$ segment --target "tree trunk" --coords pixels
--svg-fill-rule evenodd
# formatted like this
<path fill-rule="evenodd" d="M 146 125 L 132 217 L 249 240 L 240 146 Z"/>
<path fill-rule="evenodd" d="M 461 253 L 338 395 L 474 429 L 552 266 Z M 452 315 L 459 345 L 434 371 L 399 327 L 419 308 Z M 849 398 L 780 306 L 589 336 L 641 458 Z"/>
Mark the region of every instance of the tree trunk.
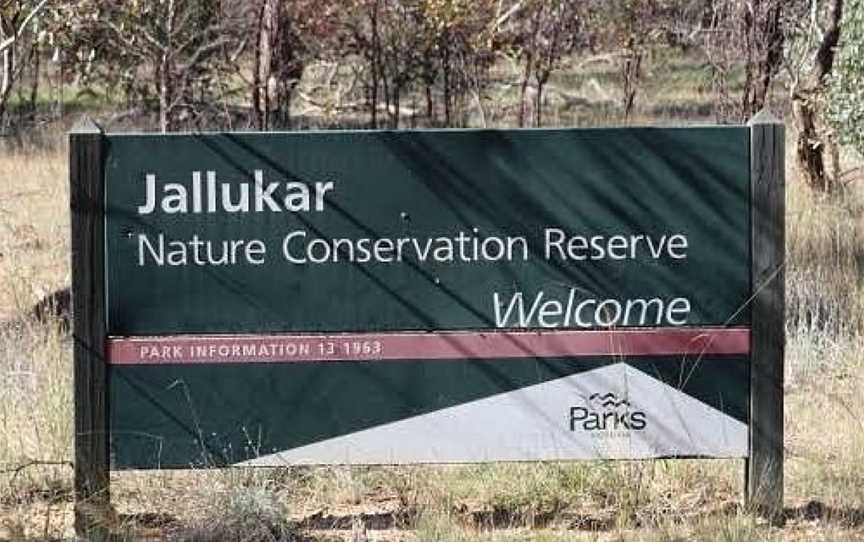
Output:
<path fill-rule="evenodd" d="M 773 78 L 781 66 L 785 38 L 782 23 L 785 0 L 763 0 L 759 2 L 742 4 L 745 27 L 744 37 L 747 56 L 744 89 L 742 97 L 742 120 L 747 120 L 765 107 Z"/>
<path fill-rule="evenodd" d="M 260 117 L 259 128 L 265 130 L 270 129 L 272 122 L 273 105 L 279 106 L 278 100 L 273 96 L 276 85 L 272 84 L 273 80 L 273 69 L 275 57 L 275 51 L 278 51 L 278 42 L 280 38 L 280 24 L 281 0 L 264 0 L 260 14 L 258 43 L 256 49 L 257 64 L 255 77 L 257 85 L 257 102 L 255 108 Z"/>
<path fill-rule="evenodd" d="M 398 129 L 400 124 L 401 92 L 401 83 L 397 82 L 394 82 L 393 87 L 393 97 L 392 102 L 394 110 L 392 122 L 392 129 Z"/>
<path fill-rule="evenodd" d="M 546 77 L 538 78 L 537 85 L 537 90 L 535 98 L 535 127 L 541 127 L 542 123 L 542 108 L 543 104 L 542 100 L 543 98 L 544 88 L 548 79 L 548 75 L 544 76 Z"/>
<path fill-rule="evenodd" d="M 796 145 L 797 161 L 801 174 L 809 187 L 824 192 L 831 192 L 837 187 L 839 180 L 826 172 L 824 155 L 826 144 L 826 140 L 820 121 L 821 114 L 818 98 L 824 90 L 825 84 L 832 71 L 837 47 L 840 40 L 843 0 L 834 0 L 829 25 L 823 34 L 815 59 L 813 68 L 805 88 L 793 92 L 793 111 L 799 132 Z"/>
<path fill-rule="evenodd" d="M 761 65 L 759 71 L 759 77 L 756 83 L 755 101 L 753 111 L 753 115 L 764 108 L 774 74 L 779 70 L 783 60 L 783 52 L 785 37 L 782 24 L 783 7 L 784 1 L 774 1 L 768 8 L 764 27 L 762 31 L 762 39 L 766 40 L 766 49 L 762 55 Z"/>
<path fill-rule="evenodd" d="M 527 111 L 529 106 L 528 101 L 527 92 L 533 67 L 533 58 L 530 52 L 526 53 L 525 68 L 522 79 L 520 89 L 520 104 L 518 120 L 519 127 L 525 127 L 527 118 Z"/>
<path fill-rule="evenodd" d="M 14 65 L 14 47 L 9 47 L 2 52 L 3 57 L 2 76 L 2 80 L 0 80 L 0 126 L 2 126 L 5 116 L 8 99 L 12 89 Z"/>
<path fill-rule="evenodd" d="M 370 128 L 375 129 L 377 128 L 377 113 L 378 91 L 379 83 L 378 68 L 374 53 L 373 54 L 373 59 L 371 65 L 371 70 L 372 72 L 371 77 L 372 79 L 370 91 Z"/>
<path fill-rule="evenodd" d="M 31 76 L 30 97 L 29 95 L 30 110 L 35 113 L 37 106 L 38 95 L 40 83 L 41 69 L 41 51 L 38 44 L 34 44 L 32 67 Z"/>
<path fill-rule="evenodd" d="M 809 187 L 826 192 L 831 191 L 832 187 L 831 179 L 826 174 L 824 160 L 824 146 L 820 132 L 817 127 L 817 114 L 813 103 L 808 99 L 801 97 L 794 99 L 793 105 L 798 132 L 796 146 L 797 161 L 800 173 Z"/>
<path fill-rule="evenodd" d="M 446 127 L 450 127 L 452 120 L 452 101 L 450 52 L 449 48 L 445 45 L 443 50 L 442 65 L 444 111 L 445 117 L 444 122 Z"/>
<path fill-rule="evenodd" d="M 622 68 L 622 73 L 624 85 L 623 107 L 625 120 L 629 120 L 633 110 L 641 78 L 641 67 L 643 54 L 640 46 L 632 36 L 630 39 Z"/>
<path fill-rule="evenodd" d="M 379 76 L 381 84 L 381 89 L 383 93 L 386 119 L 389 119 L 392 123 L 391 114 L 391 78 L 392 74 L 388 73 L 390 71 L 385 58 L 383 61 L 379 55 L 379 65 L 380 71 Z"/>
<path fill-rule="evenodd" d="M 427 120 L 430 124 L 434 124 L 435 118 L 434 104 L 433 100 L 432 91 L 432 83 L 427 81 L 425 85 L 426 111 L 427 109 Z"/>
<path fill-rule="evenodd" d="M 253 67 L 253 74 L 251 106 L 254 124 L 257 130 L 263 130 L 263 113 L 261 109 L 261 91 L 262 85 L 260 75 L 260 70 L 256 68 L 261 65 L 261 43 L 263 12 L 263 7 L 258 14 L 258 19 L 256 27 L 256 32 Z"/>
<path fill-rule="evenodd" d="M 174 94 L 173 64 L 172 60 L 173 50 L 172 43 L 174 35 L 174 26 L 176 13 L 174 0 L 169 0 L 167 8 L 168 15 L 165 20 L 165 25 L 164 29 L 166 38 L 166 42 L 160 56 L 159 73 L 159 103 L 160 129 L 163 134 L 172 130 L 172 114 Z"/>
<path fill-rule="evenodd" d="M 65 56 L 61 50 L 60 55 L 60 60 L 58 68 L 57 90 L 56 94 L 57 98 L 54 110 L 55 117 L 62 119 L 65 113 L 65 99 L 64 95 L 66 71 Z"/>
<path fill-rule="evenodd" d="M 378 25 L 378 15 L 379 5 L 377 0 L 376 0 L 370 13 L 371 38 L 372 42 L 371 60 L 372 78 L 370 113 L 371 118 L 370 122 L 372 130 L 378 127 L 377 111 L 379 83 L 381 71 L 380 39 Z"/>
<path fill-rule="evenodd" d="M 169 109 L 170 105 L 168 74 L 167 62 L 164 59 L 168 56 L 163 54 L 163 60 L 160 71 L 159 78 L 159 118 L 160 132 L 167 133 L 170 129 Z"/>
<path fill-rule="evenodd" d="M 280 119 L 280 126 L 284 129 L 292 129 L 291 107 L 294 91 L 296 84 L 290 82 L 284 85 L 285 88 L 280 92 L 280 105 L 279 109 Z"/>

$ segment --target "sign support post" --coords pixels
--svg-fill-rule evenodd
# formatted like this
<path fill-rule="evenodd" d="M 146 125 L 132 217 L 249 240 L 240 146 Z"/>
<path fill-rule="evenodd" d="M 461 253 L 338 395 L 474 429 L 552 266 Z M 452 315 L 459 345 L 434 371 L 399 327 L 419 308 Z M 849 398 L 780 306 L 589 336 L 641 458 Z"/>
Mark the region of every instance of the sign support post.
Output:
<path fill-rule="evenodd" d="M 75 528 L 77 536 L 88 539 L 105 539 L 107 534 L 107 512 L 110 505 L 107 403 L 107 372 L 105 353 L 104 223 L 104 182 L 103 165 L 104 135 L 102 129 L 87 117 L 74 127 L 70 134 L 70 182 L 73 319 L 74 393 L 74 455 Z"/>
<path fill-rule="evenodd" d="M 750 450 L 746 465 L 745 489 L 748 506 L 775 524 L 783 524 L 783 467 L 784 463 L 783 444 L 783 408 L 784 350 L 785 334 L 784 327 L 785 297 L 784 286 L 785 216 L 784 125 L 764 109 L 749 122 L 751 137 L 750 157 L 751 169 L 751 285 L 753 293 L 751 309 Z"/>

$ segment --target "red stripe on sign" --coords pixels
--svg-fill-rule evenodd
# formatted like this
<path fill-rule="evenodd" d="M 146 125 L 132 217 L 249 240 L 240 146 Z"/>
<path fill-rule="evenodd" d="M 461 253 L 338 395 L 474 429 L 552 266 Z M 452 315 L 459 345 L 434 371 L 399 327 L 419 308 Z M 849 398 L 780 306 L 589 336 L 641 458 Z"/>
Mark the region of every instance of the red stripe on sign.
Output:
<path fill-rule="evenodd" d="M 275 363 L 321 361 L 430 360 L 443 359 L 485 359 L 539 357 L 628 356 L 727 354 L 748 354 L 750 349 L 750 332 L 748 328 L 669 328 L 662 329 L 522 331 L 410 332 L 324 334 L 220 335 L 193 336 L 189 335 L 127 338 L 109 338 L 107 347 L 109 364 L 213 363 Z"/>

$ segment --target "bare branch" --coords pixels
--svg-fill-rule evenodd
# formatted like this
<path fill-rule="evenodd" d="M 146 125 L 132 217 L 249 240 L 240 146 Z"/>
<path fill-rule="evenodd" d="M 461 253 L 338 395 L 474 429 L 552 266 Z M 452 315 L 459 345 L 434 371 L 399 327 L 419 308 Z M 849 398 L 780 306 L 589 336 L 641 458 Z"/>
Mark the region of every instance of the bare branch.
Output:
<path fill-rule="evenodd" d="M 515 4 L 505 13 L 496 19 L 495 24 L 496 31 L 504 24 L 512 17 L 520 11 L 524 3 L 524 0 L 521 0 Z"/>
<path fill-rule="evenodd" d="M 0 42 L 0 52 L 4 51 L 13 45 L 23 34 L 28 24 L 41 10 L 47 4 L 48 0 L 41 0 L 41 2 L 28 14 L 15 32 L 8 38 L 2 42 Z"/>
<path fill-rule="evenodd" d="M 134 54 L 142 58 L 148 58 L 149 56 L 147 49 L 139 45 L 128 37 L 123 29 L 119 28 L 111 20 L 106 20 L 104 25 L 113 32 L 116 36 L 129 50 L 129 52 Z"/>

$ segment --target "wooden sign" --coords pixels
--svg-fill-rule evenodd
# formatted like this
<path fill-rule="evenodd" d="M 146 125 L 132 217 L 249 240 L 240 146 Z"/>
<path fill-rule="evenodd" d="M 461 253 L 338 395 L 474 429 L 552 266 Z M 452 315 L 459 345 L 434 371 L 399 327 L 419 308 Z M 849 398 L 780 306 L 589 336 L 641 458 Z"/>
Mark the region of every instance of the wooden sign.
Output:
<path fill-rule="evenodd" d="M 770 120 L 745 127 L 270 133 L 163 135 L 103 134 L 92 126 L 72 132 L 73 268 L 76 320 L 76 419 L 79 497 L 107 489 L 107 470 L 252 465 L 428 463 L 609 458 L 750 457 L 750 478 L 782 488 L 778 435 L 782 435 L 782 126 Z"/>

